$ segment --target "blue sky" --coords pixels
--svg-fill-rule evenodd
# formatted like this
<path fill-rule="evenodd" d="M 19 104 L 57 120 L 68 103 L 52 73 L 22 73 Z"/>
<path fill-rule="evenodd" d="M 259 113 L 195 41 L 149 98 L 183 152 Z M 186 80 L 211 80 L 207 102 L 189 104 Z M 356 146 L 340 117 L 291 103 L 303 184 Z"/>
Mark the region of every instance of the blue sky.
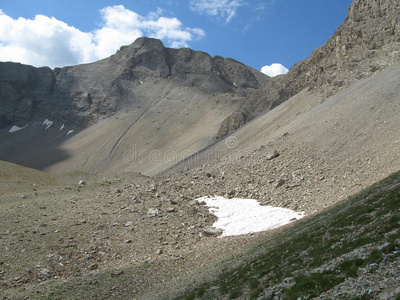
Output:
<path fill-rule="evenodd" d="M 345 19 L 351 0 L 212 0 L 162 1 L 128 0 L 124 1 L 102 0 L 2 0 L 0 4 L 0 61 L 12 61 L 41 66 L 57 67 L 94 61 L 112 55 L 120 46 L 132 43 L 137 37 L 145 35 L 160 38 L 167 47 L 188 47 L 215 55 L 233 58 L 258 70 L 265 66 L 277 63 L 289 68 L 295 63 L 309 56 L 313 50 L 324 43 L 329 38 Z M 276 73 L 284 72 L 283 66 L 275 65 Z"/>

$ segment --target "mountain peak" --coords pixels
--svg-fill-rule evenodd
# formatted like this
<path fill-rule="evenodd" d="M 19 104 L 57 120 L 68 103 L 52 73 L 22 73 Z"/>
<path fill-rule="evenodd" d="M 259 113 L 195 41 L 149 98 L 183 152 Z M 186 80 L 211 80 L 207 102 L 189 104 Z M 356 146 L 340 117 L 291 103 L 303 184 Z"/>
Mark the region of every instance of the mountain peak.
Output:
<path fill-rule="evenodd" d="M 139 37 L 131 44 L 126 46 L 122 46 L 119 51 L 127 50 L 129 49 L 130 51 L 144 48 L 147 49 L 159 50 L 165 48 L 164 45 L 161 40 L 153 38 L 145 37 Z"/>

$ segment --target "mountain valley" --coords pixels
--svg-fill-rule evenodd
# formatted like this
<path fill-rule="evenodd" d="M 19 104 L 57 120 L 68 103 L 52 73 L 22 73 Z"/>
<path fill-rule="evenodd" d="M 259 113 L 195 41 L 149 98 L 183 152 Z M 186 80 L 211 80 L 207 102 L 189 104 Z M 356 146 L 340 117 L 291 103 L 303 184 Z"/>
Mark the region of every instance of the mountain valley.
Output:
<path fill-rule="evenodd" d="M 89 64 L 54 69 L 33 67 L 9 62 L 0 62 L 0 219 L 0 299 L 363 299 L 399 299 L 400 207 L 399 181 L 400 145 L 400 1 L 354 0 L 346 19 L 331 38 L 304 60 L 294 65 L 287 75 L 270 77 L 235 60 L 192 50 L 166 48 L 160 40 L 144 37 L 121 49 L 111 57 Z M 227 198 L 256 199 L 261 205 L 286 208 L 305 213 L 306 217 L 276 229 L 243 235 L 218 237 L 212 229 L 216 218 L 198 198 L 217 195 Z"/>

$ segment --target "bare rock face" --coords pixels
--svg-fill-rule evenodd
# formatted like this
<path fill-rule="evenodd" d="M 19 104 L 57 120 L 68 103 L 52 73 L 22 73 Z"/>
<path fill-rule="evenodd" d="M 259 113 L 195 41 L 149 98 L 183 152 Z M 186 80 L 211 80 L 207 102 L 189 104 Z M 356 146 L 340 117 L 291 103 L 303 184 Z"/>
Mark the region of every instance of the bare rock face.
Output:
<path fill-rule="evenodd" d="M 224 120 L 217 134 L 216 139 L 220 139 L 227 135 L 228 133 L 232 132 L 240 127 L 246 123 L 246 115 L 242 112 L 235 112 Z"/>
<path fill-rule="evenodd" d="M 348 11 L 348 15 L 344 22 L 328 40 L 325 44 L 314 50 L 308 58 L 294 65 L 290 70 L 288 74 L 272 78 L 267 82 L 262 90 L 255 91 L 238 110 L 247 112 L 247 121 L 265 111 L 275 107 L 306 88 L 321 94 L 325 97 L 329 97 L 359 80 L 370 76 L 400 61 L 400 0 L 383 1 L 375 0 L 354 0 Z"/>
<path fill-rule="evenodd" d="M 13 63 L 0 63 L 0 128 L 8 126 L 14 123 L 19 124 L 27 123 L 34 116 L 37 111 L 43 111 L 45 114 L 52 101 L 49 97 L 54 87 L 55 79 L 52 71 L 48 68 L 36 68 L 29 66 Z"/>
<path fill-rule="evenodd" d="M 349 9 L 347 18 L 325 45 L 318 48 L 306 59 L 293 66 L 288 75 L 288 80 L 294 88 L 287 95 L 291 95 L 306 87 L 313 89 L 318 89 L 327 96 L 331 95 L 359 80 L 375 73 L 400 60 L 400 1 L 396 0 L 383 1 L 375 0 L 369 1 L 355 0 Z"/>
<path fill-rule="evenodd" d="M 137 96 L 143 82 L 147 87 L 156 86 L 169 86 L 170 91 L 174 86 L 186 87 L 196 93 L 204 94 L 208 98 L 212 98 L 222 94 L 230 94 L 232 99 L 243 98 L 250 90 L 259 89 L 264 85 L 268 77 L 253 69 L 234 60 L 217 56 L 212 57 L 206 53 L 187 49 L 166 49 L 160 40 L 147 38 L 139 38 L 131 45 L 122 47 L 116 54 L 108 58 L 94 63 L 54 69 L 40 68 L 11 63 L 0 63 L 0 83 L 1 95 L 0 128 L 14 124 L 24 126 L 28 121 L 41 120 L 47 118 L 75 126 L 84 127 L 96 122 L 101 118 L 110 116 L 119 110 L 142 105 L 146 97 L 145 92 L 141 91 L 142 98 Z"/>

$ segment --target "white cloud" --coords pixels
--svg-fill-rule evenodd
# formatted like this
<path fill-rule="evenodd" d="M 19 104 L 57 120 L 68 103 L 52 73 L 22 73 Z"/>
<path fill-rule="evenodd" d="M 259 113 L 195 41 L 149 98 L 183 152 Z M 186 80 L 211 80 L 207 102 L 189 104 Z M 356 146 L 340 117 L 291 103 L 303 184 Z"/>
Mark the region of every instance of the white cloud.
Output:
<path fill-rule="evenodd" d="M 265 66 L 261 68 L 261 72 L 271 77 L 273 77 L 279 75 L 288 73 L 289 70 L 281 64 L 277 63 L 273 63 L 273 64 Z"/>
<path fill-rule="evenodd" d="M 205 14 L 213 16 L 217 16 L 223 18 L 228 23 L 236 14 L 237 9 L 241 6 L 245 5 L 242 0 L 190 0 L 190 7 L 192 10 L 202 14 Z"/>
<path fill-rule="evenodd" d="M 120 5 L 108 7 L 101 10 L 102 22 L 101 27 L 90 32 L 83 32 L 59 20 L 38 14 L 34 19 L 18 18 L 14 19 L 6 15 L 0 9 L 0 61 L 13 61 L 38 66 L 48 66 L 52 67 L 78 64 L 90 62 L 110 56 L 123 45 L 131 44 L 137 37 L 146 36 L 162 39 L 166 46 L 173 47 L 187 47 L 189 42 L 206 36 L 201 28 L 185 28 L 177 18 L 162 17 L 163 10 L 159 9 L 145 17 Z"/>
<path fill-rule="evenodd" d="M 45 65 L 61 65 L 69 63 L 74 64 L 84 61 L 89 61 L 93 59 L 92 53 L 95 46 L 92 42 L 92 35 L 89 33 L 84 33 L 73 27 L 69 26 L 65 23 L 56 19 L 41 15 L 37 15 L 33 20 L 21 18 L 15 20 L 4 14 L 0 9 L 0 61 L 16 61 L 40 66 Z"/>

